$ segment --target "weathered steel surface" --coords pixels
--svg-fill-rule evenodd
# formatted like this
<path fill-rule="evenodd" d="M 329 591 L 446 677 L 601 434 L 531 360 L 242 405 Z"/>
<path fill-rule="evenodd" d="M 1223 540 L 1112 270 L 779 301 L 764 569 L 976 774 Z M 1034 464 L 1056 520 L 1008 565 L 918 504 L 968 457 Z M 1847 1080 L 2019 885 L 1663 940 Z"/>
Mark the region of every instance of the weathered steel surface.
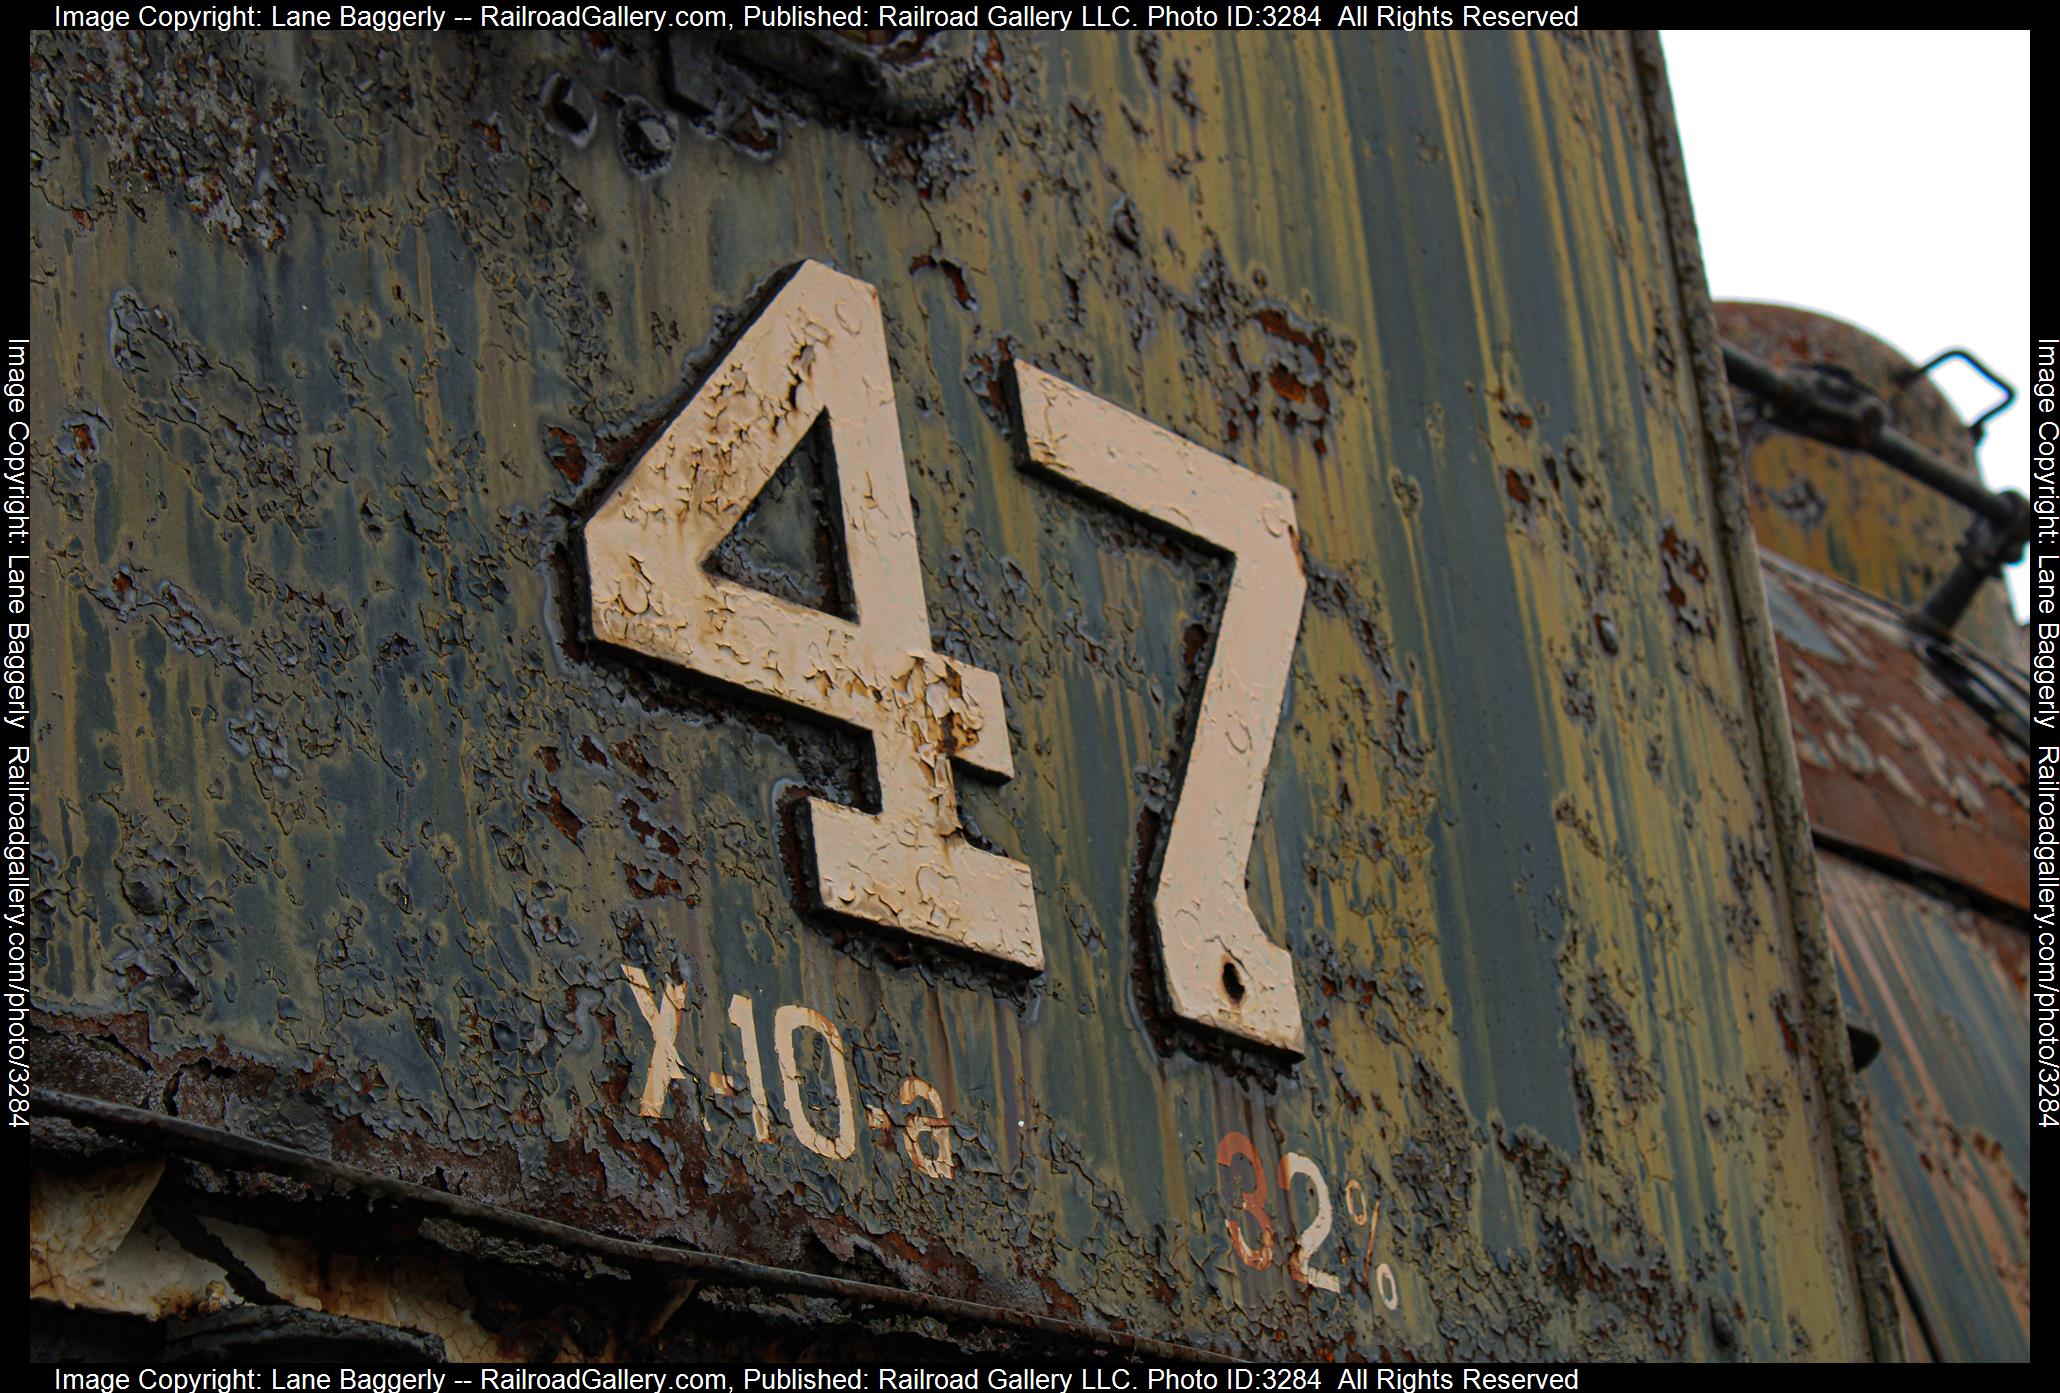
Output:
<path fill-rule="evenodd" d="M 1819 868 L 1841 981 L 1851 1012 L 1882 1038 L 1881 1054 L 1860 1073 L 1883 1219 L 1931 1356 L 1957 1360 L 2023 1360 L 2029 1357 L 2030 1221 L 2030 1086 L 2021 1062 L 2029 1056 L 2027 981 L 2029 937 L 2022 929 L 1949 902 L 1828 852 Z"/>
<path fill-rule="evenodd" d="M 1755 531 L 1767 549 L 1903 607 L 1915 608 L 1952 569 L 1972 516 L 1965 510 L 1865 453 L 1819 442 L 1776 426 L 1753 394 L 1736 389 L 1733 402 Z M 1980 478 L 1972 437 L 1945 395 L 1928 377 L 1910 378 L 1915 365 L 1890 346 L 1853 325 L 1819 313 L 1778 305 L 1722 301 L 1715 307 L 1720 332 L 1728 340 L 1781 368 L 1825 368 L 1882 400 L 1887 423 L 1972 478 Z M 2003 582 L 1999 578 L 1985 587 L 1957 629 L 1958 635 L 1991 657 L 2022 668 L 2026 659 Z"/>
<path fill-rule="evenodd" d="M 1788 758 L 1743 539 L 1712 487 L 1713 357 L 1685 216 L 1627 41 L 1614 35 L 997 38 L 949 120 L 921 131 L 872 128 L 709 53 L 685 102 L 678 62 L 609 36 L 408 44 L 280 34 L 215 41 L 37 36 L 31 43 L 31 278 L 38 351 L 39 1081 L 158 1109 L 567 1223 L 1250 1352 L 1844 1357 L 1869 1352 L 1871 1199 L 1839 1157 L 1845 1071 L 1837 1006 L 1817 992 Z M 862 742 L 596 641 L 579 532 L 605 492 L 805 257 L 878 287 L 935 649 L 999 676 L 1015 779 L 958 778 L 968 835 L 1032 868 L 1046 969 L 1030 979 L 797 907 L 793 804 L 878 805 Z M 1308 594 L 1248 875 L 1255 918 L 1292 956 L 1308 1053 L 1295 1063 L 1177 1027 L 1154 984 L 1149 889 L 1227 581 L 1222 559 L 1022 471 L 1006 381 L 1017 355 L 1293 490 Z M 772 499 L 730 573 L 835 610 L 807 469 Z M 565 1322 L 564 1351 L 648 1347 L 669 1311 L 595 1330 Z M 443 1288 L 487 1329 L 512 1328 L 504 1291 Z M 848 1157 L 812 1147 L 850 1107 L 861 1121 Z"/>
<path fill-rule="evenodd" d="M 1944 675 L 1922 656 L 1929 642 L 1913 635 L 1895 610 L 1853 590 L 1770 556 L 1763 574 L 1781 656 L 1790 716 L 1810 816 L 1815 830 L 1850 848 L 1893 860 L 1911 871 L 1949 880 L 2003 904 L 2029 909 L 2029 756 L 2025 748 L 2009 739 L 1947 685 Z M 2001 673 L 1990 674 L 1997 691 L 2019 700 Z"/>

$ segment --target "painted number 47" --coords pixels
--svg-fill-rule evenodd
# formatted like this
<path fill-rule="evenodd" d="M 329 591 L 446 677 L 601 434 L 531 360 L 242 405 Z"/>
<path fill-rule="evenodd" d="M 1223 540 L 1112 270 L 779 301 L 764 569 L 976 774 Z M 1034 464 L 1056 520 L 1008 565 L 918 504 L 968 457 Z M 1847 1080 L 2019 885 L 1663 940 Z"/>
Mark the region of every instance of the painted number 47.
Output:
<path fill-rule="evenodd" d="M 806 805 L 817 893 L 830 910 L 1037 970 L 1044 962 L 1029 866 L 971 845 L 959 821 L 952 760 L 1004 779 L 1013 774 L 998 676 L 933 650 L 879 299 L 872 286 L 811 261 L 800 268 L 603 502 L 586 529 L 594 629 L 602 639 L 869 733 L 876 761 L 881 811 L 873 815 L 817 798 Z M 1260 927 L 1247 902 L 1245 872 L 1306 590 L 1296 546 L 1293 496 L 1284 488 L 1025 363 L 1014 365 L 1031 466 L 1232 557 L 1233 577 L 1153 901 L 1170 1004 L 1185 1020 L 1298 1054 L 1303 1032 L 1289 954 Z M 735 583 L 709 570 L 708 559 L 820 417 L 828 416 L 856 622 Z"/>

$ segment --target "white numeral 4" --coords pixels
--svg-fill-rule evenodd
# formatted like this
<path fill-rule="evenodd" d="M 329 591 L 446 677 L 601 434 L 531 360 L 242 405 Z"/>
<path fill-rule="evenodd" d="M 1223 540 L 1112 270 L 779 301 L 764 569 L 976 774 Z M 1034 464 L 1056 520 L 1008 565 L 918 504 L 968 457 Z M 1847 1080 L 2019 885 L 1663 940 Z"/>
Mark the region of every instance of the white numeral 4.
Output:
<path fill-rule="evenodd" d="M 961 830 L 951 763 L 955 759 L 1006 779 L 1013 773 L 997 676 L 933 652 L 878 294 L 867 284 L 811 261 L 803 265 L 609 495 L 586 528 L 594 626 L 599 637 L 754 693 L 863 729 L 872 735 L 882 807 L 876 816 L 814 798 L 807 804 L 818 891 L 827 908 L 1035 969 L 1044 963 L 1028 865 L 972 847 Z M 743 586 L 711 573 L 705 562 L 819 417 L 828 414 L 857 623 Z"/>

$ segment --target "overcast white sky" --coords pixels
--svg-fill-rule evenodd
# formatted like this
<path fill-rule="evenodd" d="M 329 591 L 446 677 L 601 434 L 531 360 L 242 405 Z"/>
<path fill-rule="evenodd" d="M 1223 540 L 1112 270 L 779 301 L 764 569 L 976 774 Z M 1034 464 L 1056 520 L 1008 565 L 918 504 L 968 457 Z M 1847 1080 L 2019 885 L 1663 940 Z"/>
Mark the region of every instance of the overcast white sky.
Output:
<path fill-rule="evenodd" d="M 2028 32 L 1834 32 L 1666 31 L 1663 41 L 1711 291 L 1716 298 L 1779 301 L 1824 312 L 1864 327 L 1920 363 L 1946 347 L 1965 347 L 2019 389 L 2019 402 L 1992 422 L 1978 454 L 1990 486 L 2028 492 L 2030 36 Z M 1938 382 L 1969 421 L 1999 398 L 1992 386 L 1957 361 L 1939 370 Z M 2018 618 L 2026 614 L 2027 570 L 2022 563 L 2009 576 Z"/>

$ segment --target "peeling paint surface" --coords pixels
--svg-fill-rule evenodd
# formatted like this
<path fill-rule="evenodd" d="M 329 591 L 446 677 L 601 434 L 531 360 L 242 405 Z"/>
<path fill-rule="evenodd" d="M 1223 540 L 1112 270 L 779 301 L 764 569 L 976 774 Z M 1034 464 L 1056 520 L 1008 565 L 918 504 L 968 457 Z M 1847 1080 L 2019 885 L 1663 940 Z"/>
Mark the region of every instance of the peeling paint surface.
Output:
<path fill-rule="evenodd" d="M 46 1080 L 565 1223 L 1239 1351 L 1337 1356 L 1856 1357 L 1870 1348 L 1819 1052 L 1841 1022 L 1809 1007 L 1774 803 L 1732 569 L 1750 563 L 1721 527 L 1688 318 L 1631 45 L 1617 35 L 995 37 L 949 117 L 921 129 L 870 125 L 712 52 L 687 103 L 676 59 L 605 34 L 428 45 L 284 34 L 33 37 L 29 278 L 38 327 L 36 397 L 39 1059 Z M 967 846 L 1028 868 L 1041 972 L 813 913 L 796 805 L 880 810 L 894 776 L 877 737 L 605 641 L 587 527 L 801 262 L 875 286 L 891 393 L 926 621 L 905 636 L 960 680 L 1014 776 L 955 783 Z M 1149 898 L 1234 574 L 1219 555 L 1023 468 L 1009 392 L 1013 362 L 1032 363 L 1292 493 L 1306 594 L 1245 879 L 1250 910 L 1291 962 L 1306 1054 L 1294 1063 L 1186 1028 L 1159 995 Z M 806 437 L 712 561 L 747 593 L 836 614 L 838 462 Z M 551 1317 L 548 1351 L 680 1354 L 775 1318 L 672 1289 L 598 1324 Z M 514 1329 L 527 1286 L 460 1279 L 424 1257 L 386 1309 L 426 1330 Z M 272 1284 L 368 1312 L 382 1299 L 279 1273 L 324 1196 L 295 1191 L 220 1277 L 230 1304 Z"/>
<path fill-rule="evenodd" d="M 1814 829 L 1845 847 L 1892 860 L 1914 872 L 1943 878 L 2000 903 L 2029 911 L 2030 768 L 2028 751 L 1988 722 L 1923 655 L 1930 642 L 1912 633 L 1896 610 L 1841 584 L 1770 556 L 1764 571 L 1802 780 Z M 2007 678 L 1990 670 L 1985 679 L 2001 700 L 2024 702 Z"/>

